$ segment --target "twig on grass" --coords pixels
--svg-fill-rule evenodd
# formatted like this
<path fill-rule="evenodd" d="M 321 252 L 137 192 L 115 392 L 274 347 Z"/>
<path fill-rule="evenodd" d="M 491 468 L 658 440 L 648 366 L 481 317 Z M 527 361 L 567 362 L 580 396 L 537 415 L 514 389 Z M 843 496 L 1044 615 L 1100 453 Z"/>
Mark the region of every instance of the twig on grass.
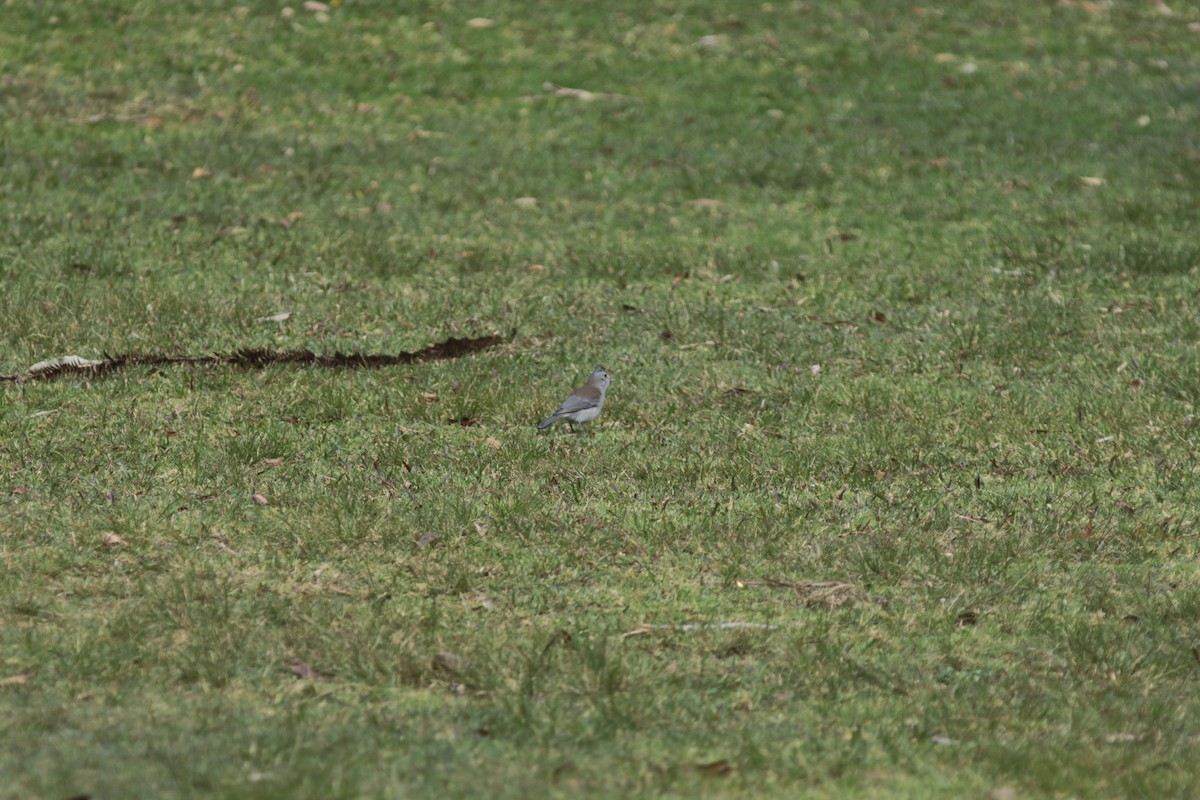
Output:
<path fill-rule="evenodd" d="M 779 630 L 780 626 L 762 623 L 735 621 L 713 623 L 656 624 L 646 624 L 640 625 L 622 635 L 628 637 L 641 635 L 653 632 L 666 631 L 689 632 L 712 630 Z"/>
<path fill-rule="evenodd" d="M 137 366 L 194 365 L 216 366 L 227 365 L 258 369 L 277 364 L 298 364 L 332 368 L 377 368 L 437 360 L 454 359 L 501 343 L 506 338 L 498 333 L 474 338 L 452 337 L 417 351 L 393 354 L 341 353 L 319 355 L 307 350 L 280 351 L 262 348 L 244 348 L 231 353 L 200 356 L 153 353 L 107 356 L 97 361 L 72 355 L 38 362 L 22 373 L 0 375 L 0 381 L 21 383 L 38 380 L 49 381 L 69 374 L 93 378 L 106 377 L 123 368 Z"/>
<path fill-rule="evenodd" d="M 571 97 L 586 102 L 601 100 L 617 102 L 634 101 L 633 97 L 614 93 L 600 92 L 592 92 L 588 90 L 564 87 L 551 82 L 545 82 L 542 87 L 547 91 L 556 96 Z"/>
<path fill-rule="evenodd" d="M 790 589 L 796 591 L 807 607 L 822 606 L 833 608 L 853 602 L 861 598 L 861 591 L 853 584 L 842 581 L 809 581 L 793 582 L 775 579 L 765 579 L 763 580 L 750 580 L 739 582 L 745 586 Z"/>
<path fill-rule="evenodd" d="M 148 119 L 150 115 L 144 114 L 127 115 L 122 114 L 97 113 L 81 119 L 70 120 L 70 124 L 81 125 L 94 125 L 106 122 L 115 122 L 122 123 L 139 122 Z"/>

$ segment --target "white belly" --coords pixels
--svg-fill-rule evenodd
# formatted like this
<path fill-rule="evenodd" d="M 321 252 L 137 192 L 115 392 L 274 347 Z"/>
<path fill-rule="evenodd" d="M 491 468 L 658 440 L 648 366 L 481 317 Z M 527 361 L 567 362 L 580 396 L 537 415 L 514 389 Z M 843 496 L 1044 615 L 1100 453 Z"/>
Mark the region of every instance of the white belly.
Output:
<path fill-rule="evenodd" d="M 600 407 L 592 407 L 572 414 L 566 415 L 566 418 L 578 423 L 585 423 L 596 419 L 600 413 Z"/>

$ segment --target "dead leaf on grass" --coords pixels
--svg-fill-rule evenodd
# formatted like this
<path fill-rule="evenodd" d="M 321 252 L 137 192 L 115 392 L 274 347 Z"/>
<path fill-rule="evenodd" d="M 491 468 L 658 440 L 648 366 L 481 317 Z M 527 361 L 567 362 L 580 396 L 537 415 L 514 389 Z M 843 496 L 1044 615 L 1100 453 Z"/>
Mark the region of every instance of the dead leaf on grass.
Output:
<path fill-rule="evenodd" d="M 24 674 L 16 674 L 0 679 L 0 686 L 13 685 L 22 685 L 27 683 L 28 676 Z"/>
<path fill-rule="evenodd" d="M 298 657 L 294 657 L 288 663 L 288 670 L 296 677 L 303 680 L 321 680 L 329 677 L 312 668 L 308 664 Z"/>
<path fill-rule="evenodd" d="M 283 322 L 290 318 L 292 312 L 279 312 L 271 315 L 259 318 L 257 321 L 262 322 Z"/>
<path fill-rule="evenodd" d="M 464 665 L 462 659 L 453 653 L 443 652 L 434 656 L 432 660 L 432 665 L 437 670 L 455 676 L 459 675 L 463 671 Z"/>
<path fill-rule="evenodd" d="M 477 17 L 467 20 L 466 24 L 467 27 L 475 29 L 485 29 L 493 27 L 496 25 L 496 21 L 489 18 Z"/>
<path fill-rule="evenodd" d="M 269 505 L 269 500 L 263 495 L 259 493 L 254 493 L 252 496 L 252 500 L 255 505 L 260 506 L 265 506 Z"/>
<path fill-rule="evenodd" d="M 102 544 L 106 547 L 117 547 L 125 544 L 124 539 L 114 532 L 109 531 L 104 533 L 102 537 Z"/>
<path fill-rule="evenodd" d="M 426 532 L 419 537 L 415 542 L 416 547 L 420 549 L 428 548 L 440 540 L 441 536 L 439 534 L 432 532 Z"/>
<path fill-rule="evenodd" d="M 695 771 L 703 775 L 715 777 L 729 775 L 734 769 L 733 765 L 726 759 L 721 759 L 715 761 L 695 764 L 693 767 Z"/>

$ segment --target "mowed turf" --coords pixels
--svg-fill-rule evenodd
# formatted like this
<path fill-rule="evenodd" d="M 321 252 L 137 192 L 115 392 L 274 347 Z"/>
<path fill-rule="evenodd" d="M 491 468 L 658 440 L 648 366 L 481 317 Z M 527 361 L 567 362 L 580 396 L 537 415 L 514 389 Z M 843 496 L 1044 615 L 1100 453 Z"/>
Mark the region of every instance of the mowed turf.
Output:
<path fill-rule="evenodd" d="M 501 333 L 502 344 L 458 359 L 384 368 L 166 366 L 0 386 L 0 798 L 630 797 L 1189 797 L 1200 791 L 1200 620 L 1197 313 L 1200 260 L 1200 9 L 1180 2 L 779 3 L 114 3 L 83 1 L 7 5 L 0 38 L 0 374 L 18 374 L 47 357 L 137 353 L 206 355 L 255 348 L 391 354 L 451 338 Z M 614 376 L 602 417 L 584 433 L 532 427 L 598 366 Z"/>

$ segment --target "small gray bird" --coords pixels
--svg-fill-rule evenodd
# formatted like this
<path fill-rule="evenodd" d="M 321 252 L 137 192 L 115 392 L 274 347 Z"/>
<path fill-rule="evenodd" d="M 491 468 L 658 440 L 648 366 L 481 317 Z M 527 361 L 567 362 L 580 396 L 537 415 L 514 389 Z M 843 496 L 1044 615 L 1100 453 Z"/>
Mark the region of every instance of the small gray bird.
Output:
<path fill-rule="evenodd" d="M 603 369 L 596 369 L 588 378 L 585 384 L 576 389 L 563 401 L 552 415 L 537 425 L 538 430 L 544 429 L 561 419 L 580 425 L 595 419 L 599 416 L 604 403 L 607 389 L 611 381 L 609 374 Z"/>

